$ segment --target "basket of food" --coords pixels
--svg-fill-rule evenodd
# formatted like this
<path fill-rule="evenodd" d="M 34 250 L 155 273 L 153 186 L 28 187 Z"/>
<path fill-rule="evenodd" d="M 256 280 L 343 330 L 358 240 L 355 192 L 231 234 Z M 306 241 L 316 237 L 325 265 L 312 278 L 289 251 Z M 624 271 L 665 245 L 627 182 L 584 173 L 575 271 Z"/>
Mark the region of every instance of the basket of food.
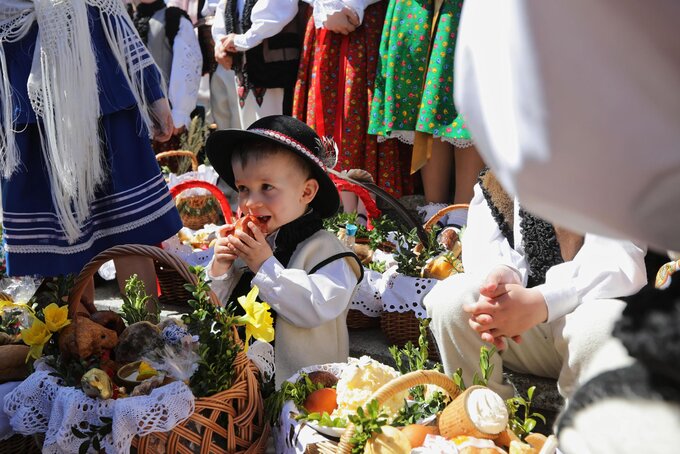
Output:
<path fill-rule="evenodd" d="M 544 418 L 531 409 L 532 390 L 526 399 L 518 396 L 505 400 L 479 380 L 472 386 L 466 387 L 458 373 L 452 378 L 436 370 L 419 369 L 402 374 L 388 366 L 366 357 L 350 359 L 349 363 L 307 367 L 293 377 L 281 391 L 291 397 L 281 412 L 280 427 L 275 432 L 277 453 L 334 454 L 382 453 L 395 454 L 485 453 L 508 454 L 555 454 L 557 442 L 555 438 L 532 432 L 536 419 Z"/>
<path fill-rule="evenodd" d="M 162 243 L 162 248 L 178 256 L 190 265 L 207 265 L 213 254 L 212 244 L 216 238 L 217 224 L 200 225 L 198 231 L 186 226 L 175 235 Z M 159 301 L 164 304 L 171 304 L 171 302 L 186 301 L 191 297 L 184 287 L 185 282 L 173 268 L 156 261 L 155 266 L 160 289 Z M 188 180 L 175 185 L 170 189 L 171 195 L 175 198 L 184 191 L 198 188 L 206 190 L 213 194 L 218 203 L 218 209 L 226 223 L 232 222 L 232 215 L 229 203 L 221 190 L 211 183 L 197 180 Z"/>
<path fill-rule="evenodd" d="M 461 229 L 457 227 L 447 227 L 441 230 L 437 224 L 443 217 L 459 210 L 467 210 L 468 205 L 459 204 L 446 207 L 440 210 L 425 223 L 424 228 L 428 238 L 424 241 L 414 231 L 398 233 L 399 249 L 393 254 L 398 266 L 387 271 L 389 275 L 382 295 L 383 311 L 381 318 L 381 328 L 390 343 L 401 347 L 409 341 L 415 342 L 419 335 L 420 319 L 427 318 L 427 312 L 423 304 L 423 298 L 438 281 L 457 273 L 463 272 L 461 257 L 462 248 L 460 239 Z M 430 335 L 430 355 L 435 359 L 439 357 L 436 345 Z"/>
<path fill-rule="evenodd" d="M 31 325 L 22 331 L 22 337 L 30 346 L 30 355 L 37 358 L 35 372 L 6 397 L 4 408 L 15 431 L 25 435 L 44 433 L 44 449 L 49 452 L 58 448 L 59 452 L 86 452 L 91 449 L 111 453 L 128 452 L 132 446 L 140 453 L 262 453 L 270 431 L 264 417 L 258 370 L 248 358 L 236 329 L 242 319 L 221 306 L 198 271 L 190 270 L 182 260 L 158 248 L 138 245 L 114 247 L 96 256 L 80 273 L 69 296 L 67 306 L 50 305 L 36 311 Z M 111 311 L 97 311 L 92 305 L 81 302 L 83 291 L 101 264 L 108 260 L 125 256 L 149 257 L 175 269 L 192 289 L 191 311 L 180 319 L 169 319 L 157 324 L 147 297 L 140 292 L 127 294 L 122 315 Z"/>

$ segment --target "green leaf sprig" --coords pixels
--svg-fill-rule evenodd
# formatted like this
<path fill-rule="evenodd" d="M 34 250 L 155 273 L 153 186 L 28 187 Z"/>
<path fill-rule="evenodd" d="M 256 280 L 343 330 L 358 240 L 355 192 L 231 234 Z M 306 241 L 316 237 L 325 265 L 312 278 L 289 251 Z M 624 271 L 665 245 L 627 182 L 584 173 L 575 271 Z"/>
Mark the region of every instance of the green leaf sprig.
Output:
<path fill-rule="evenodd" d="M 313 383 L 306 373 L 302 373 L 299 378 L 295 383 L 286 381 L 282 385 L 280 389 L 267 397 L 264 402 L 265 414 L 273 426 L 279 426 L 279 417 L 286 401 L 292 400 L 298 409 L 305 414 L 303 404 L 309 395 L 313 392 L 324 387 L 322 383 Z"/>
<path fill-rule="evenodd" d="M 183 320 L 191 334 L 199 335 L 199 367 L 191 378 L 190 386 L 194 394 L 198 397 L 203 397 L 215 394 L 227 389 L 231 386 L 234 374 L 233 365 L 234 360 L 243 347 L 237 343 L 233 330 L 236 320 L 233 310 L 215 305 L 210 301 L 210 288 L 206 279 L 204 269 L 199 266 L 190 267 L 191 272 L 197 277 L 197 285 L 185 284 L 185 288 L 194 296 L 188 303 L 193 310 L 190 314 L 184 316 Z"/>
<path fill-rule="evenodd" d="M 483 345 L 480 349 L 480 360 L 479 362 L 481 375 L 476 371 L 473 377 L 473 385 L 488 386 L 488 382 L 494 370 L 494 366 L 491 362 L 491 359 L 497 351 L 495 347 L 489 348 Z M 464 391 L 467 387 L 462 376 L 462 369 L 458 368 L 454 373 L 452 379 L 461 391 Z"/>
<path fill-rule="evenodd" d="M 387 424 L 387 420 L 388 416 L 380 409 L 377 400 L 373 399 L 366 405 L 365 410 L 361 406 L 357 409 L 356 414 L 347 416 L 354 425 L 355 429 L 350 441 L 352 445 L 352 454 L 363 454 L 366 443 L 375 433 L 382 433 L 381 427 Z"/>
<path fill-rule="evenodd" d="M 146 293 L 144 284 L 135 273 L 125 282 L 124 294 L 122 297 L 123 302 L 121 307 L 122 315 L 128 325 L 142 321 L 158 322 L 160 314 L 160 308 L 156 300 Z"/>
<path fill-rule="evenodd" d="M 505 402 L 509 413 L 509 427 L 515 434 L 523 440 L 535 427 L 539 418 L 546 425 L 546 419 L 541 413 L 531 411 L 532 401 L 536 386 L 531 386 L 527 391 L 527 397 L 526 399 L 521 396 L 512 397 Z"/>
<path fill-rule="evenodd" d="M 420 277 L 422 270 L 429 259 L 438 255 L 444 251 L 444 247 L 437 241 L 437 236 L 440 229 L 434 226 L 427 234 L 427 240 L 419 254 L 415 252 L 415 247 L 421 243 L 415 228 L 408 232 L 396 231 L 397 241 L 399 247 L 394 253 L 394 258 L 397 263 L 397 271 L 405 275 L 415 277 Z"/>

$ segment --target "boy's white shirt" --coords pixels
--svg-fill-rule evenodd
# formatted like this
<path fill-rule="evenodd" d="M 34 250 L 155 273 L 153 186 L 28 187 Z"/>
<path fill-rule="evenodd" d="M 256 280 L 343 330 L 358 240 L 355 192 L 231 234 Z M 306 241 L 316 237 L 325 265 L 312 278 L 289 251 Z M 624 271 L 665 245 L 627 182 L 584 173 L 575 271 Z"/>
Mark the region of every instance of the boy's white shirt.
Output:
<path fill-rule="evenodd" d="M 182 16 L 179 28 L 173 44 L 173 58 L 168 89 L 168 95 L 172 110 L 172 116 L 175 127 L 185 126 L 188 128 L 191 120 L 190 115 L 196 106 L 201 78 L 202 56 L 198 40 L 191 22 Z"/>
<path fill-rule="evenodd" d="M 646 284 L 646 274 L 644 258 L 647 249 L 629 241 L 617 240 L 586 233 L 583 245 L 573 260 L 554 266 L 547 271 L 545 283 L 535 287 L 544 295 L 548 309 L 548 322 L 553 321 L 573 311 L 584 299 L 615 298 L 627 296 L 635 293 Z M 470 204 L 467 227 L 462 239 L 463 247 L 463 263 L 466 273 L 474 274 L 484 279 L 495 266 L 506 265 L 515 271 L 523 285 L 527 285 L 528 275 L 528 266 L 522 246 L 522 235 L 520 227 L 519 205 L 515 199 L 514 234 L 515 248 L 512 248 L 501 232 L 494 218 L 478 183 L 474 189 L 474 197 Z"/>
<path fill-rule="evenodd" d="M 267 302 L 277 314 L 299 328 L 313 328 L 335 319 L 346 311 L 357 283 L 357 277 L 344 259 L 336 260 L 322 267 L 313 274 L 308 274 L 302 269 L 287 269 L 273 256 L 265 261 L 250 283 L 259 287 L 259 299 Z M 211 287 L 220 301 L 226 301 L 242 275 L 242 271 L 232 266 L 225 274 L 213 277 L 210 273 L 212 262 L 207 266 L 208 278 L 212 280 Z M 267 237 L 268 244 L 273 247 L 276 236 L 276 232 Z M 306 301 L 310 304 L 300 304 Z"/>
<path fill-rule="evenodd" d="M 235 35 L 234 44 L 239 51 L 246 51 L 258 45 L 264 40 L 277 34 L 294 18 L 298 11 L 298 0 L 258 0 L 251 13 L 252 26 L 246 33 Z M 316 28 L 322 28 L 327 16 L 342 9 L 343 5 L 352 8 L 357 14 L 363 23 L 363 14 L 366 7 L 379 0 L 302 0 L 313 6 L 315 24 Z M 227 0 L 220 0 L 216 9 L 212 30 L 213 39 L 217 42 L 227 35 L 224 23 L 224 14 Z M 237 1 L 237 9 L 241 15 L 243 10 L 243 1 Z"/>

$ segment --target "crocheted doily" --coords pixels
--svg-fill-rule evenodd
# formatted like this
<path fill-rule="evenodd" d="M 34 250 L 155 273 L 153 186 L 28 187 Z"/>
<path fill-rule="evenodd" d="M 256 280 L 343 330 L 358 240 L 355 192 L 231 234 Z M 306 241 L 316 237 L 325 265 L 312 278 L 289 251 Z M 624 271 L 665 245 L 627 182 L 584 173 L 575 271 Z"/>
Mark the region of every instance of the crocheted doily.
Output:
<path fill-rule="evenodd" d="M 408 276 L 399 273 L 395 273 L 390 275 L 385 289 L 382 295 L 383 305 L 383 310 L 387 312 L 397 312 L 402 313 L 410 311 L 414 312 L 417 318 L 427 318 L 427 312 L 423 304 L 423 298 L 434 286 L 438 281 L 434 279 L 424 278 L 419 278 Z"/>
<path fill-rule="evenodd" d="M 14 430 L 23 435 L 46 433 L 42 453 L 76 453 L 85 439 L 77 437 L 76 433 L 89 433 L 104 425 L 109 417 L 113 429 L 101 441 L 101 447 L 109 454 L 123 454 L 129 452 L 132 438 L 137 435 L 141 436 L 154 432 L 167 432 L 186 419 L 194 412 L 194 397 L 190 389 L 182 382 L 176 381 L 153 390 L 150 395 L 106 400 L 94 399 L 86 396 L 80 389 L 60 385 L 60 379 L 52 375 L 53 371 L 46 364 L 38 362 L 34 373 L 4 398 L 4 409 Z"/>

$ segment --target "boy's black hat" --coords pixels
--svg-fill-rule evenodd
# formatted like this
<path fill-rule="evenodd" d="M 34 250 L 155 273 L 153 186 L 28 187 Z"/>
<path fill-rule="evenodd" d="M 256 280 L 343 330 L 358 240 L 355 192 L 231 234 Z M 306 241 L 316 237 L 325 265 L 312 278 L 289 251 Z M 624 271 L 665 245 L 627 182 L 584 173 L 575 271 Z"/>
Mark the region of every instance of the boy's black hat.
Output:
<path fill-rule="evenodd" d="M 309 162 L 313 172 L 313 177 L 319 182 L 319 190 L 310 205 L 322 218 L 330 217 L 337 212 L 340 204 L 339 195 L 335 185 L 325 170 L 335 165 L 337 158 L 337 150 L 331 140 L 320 138 L 313 129 L 301 121 L 290 116 L 282 115 L 274 115 L 261 118 L 249 126 L 247 130 L 236 129 L 218 130 L 211 134 L 206 143 L 206 152 L 210 162 L 218 173 L 231 187 L 235 189 L 235 180 L 231 163 L 232 153 L 241 143 L 257 139 L 264 139 L 283 146 Z"/>

